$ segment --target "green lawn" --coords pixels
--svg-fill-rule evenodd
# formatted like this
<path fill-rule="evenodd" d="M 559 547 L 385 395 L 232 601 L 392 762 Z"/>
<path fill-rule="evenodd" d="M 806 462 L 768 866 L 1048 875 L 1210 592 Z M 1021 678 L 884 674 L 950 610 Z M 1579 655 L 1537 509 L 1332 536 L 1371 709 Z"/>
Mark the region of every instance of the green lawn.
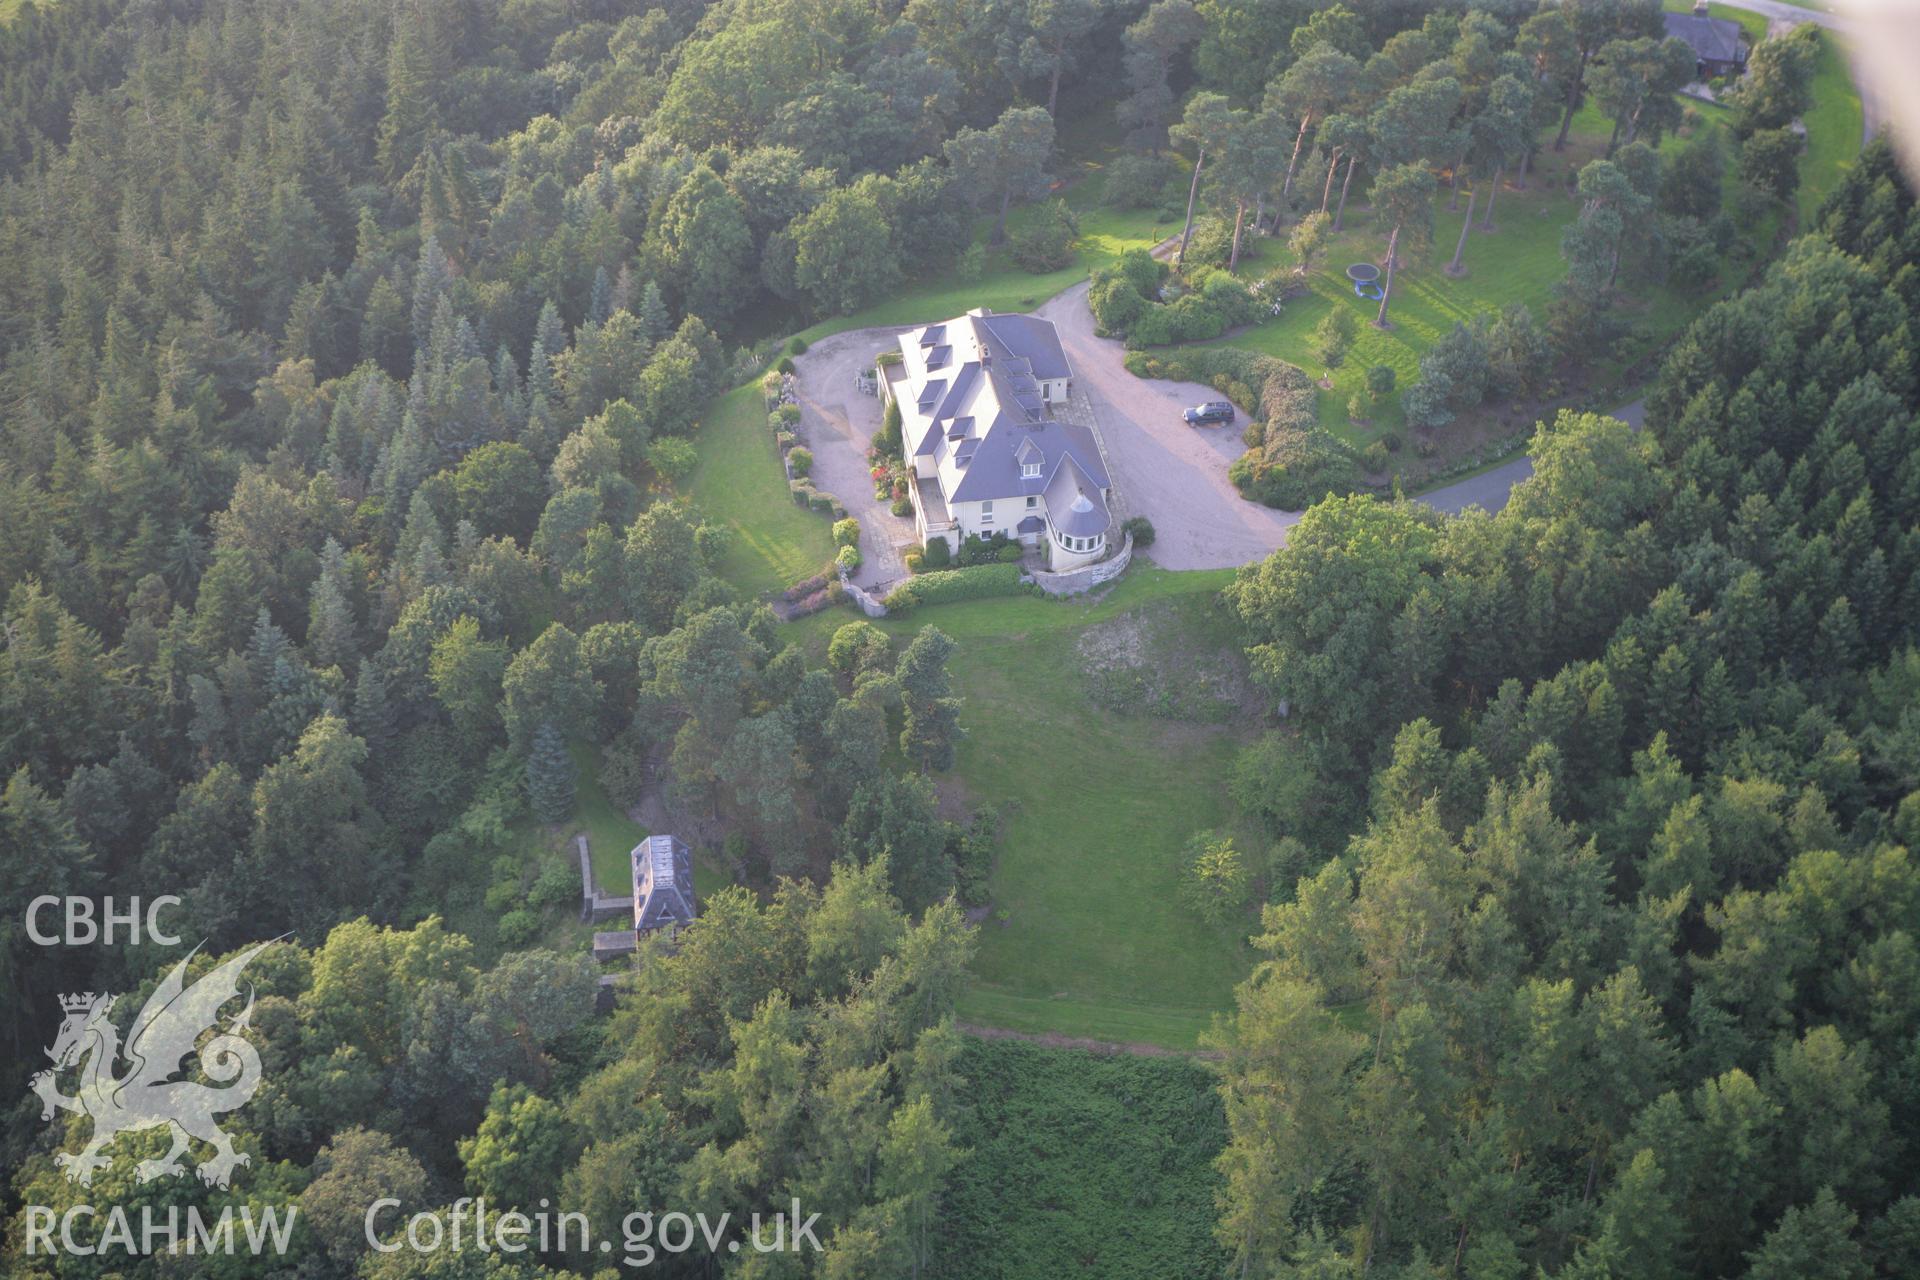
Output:
<path fill-rule="evenodd" d="M 1452 194 L 1443 187 L 1436 195 L 1432 244 L 1397 270 L 1389 310 L 1390 330 L 1373 327 L 1379 304 L 1356 296 L 1344 270 L 1354 262 L 1380 262 L 1388 231 L 1377 224 L 1360 191 L 1349 200 L 1343 232 L 1331 238 L 1308 282 L 1313 294 L 1290 301 L 1280 317 L 1210 344 L 1246 347 L 1293 362 L 1317 375 L 1326 372 L 1311 353 L 1311 331 L 1335 306 L 1349 309 L 1357 320 L 1355 345 L 1319 399 L 1319 420 L 1327 428 L 1360 447 L 1404 426 L 1397 395 L 1359 424 L 1349 418 L 1348 403 L 1373 365 L 1390 365 L 1402 391 L 1417 378 L 1419 357 L 1456 324 L 1512 303 L 1526 304 L 1539 319 L 1565 269 L 1559 250 L 1561 232 L 1578 210 L 1577 198 L 1566 194 L 1569 175 L 1601 153 L 1609 126 L 1591 110 L 1580 112 L 1565 152 L 1545 148 L 1537 155 L 1525 191 L 1503 184 L 1495 203 L 1493 233 L 1477 230 L 1487 193 L 1483 182 L 1476 198 L 1475 229 L 1470 231 L 1463 255 L 1464 277 L 1451 278 L 1442 270 L 1452 259 L 1466 209 L 1449 211 Z M 1663 344 L 1720 292 L 1736 283 L 1742 269 L 1729 266 L 1718 290 L 1686 291 L 1666 286 L 1643 290 L 1625 304 L 1630 322 L 1644 331 L 1647 346 Z M 1241 268 L 1248 277 L 1294 260 L 1280 237 L 1255 241 L 1252 267 Z M 1716 112 L 1707 107 L 1701 127 L 1724 127 Z M 1517 432 L 1528 425 L 1518 417 L 1509 426 Z"/>
<path fill-rule="evenodd" d="M 1540 318 L 1565 267 L 1558 248 L 1562 230 L 1577 212 L 1577 199 L 1566 194 L 1571 175 L 1602 152 L 1612 124 L 1590 104 L 1577 113 L 1565 152 L 1545 147 L 1537 154 L 1525 192 L 1503 185 L 1495 205 L 1495 232 L 1470 231 L 1464 255 L 1465 277 L 1452 279 L 1442 269 L 1453 257 L 1464 211 L 1449 211 L 1452 194 L 1443 188 L 1437 193 L 1432 244 L 1396 273 L 1387 332 L 1371 326 L 1379 304 L 1357 297 L 1343 272 L 1351 262 L 1378 262 L 1384 253 L 1386 230 L 1376 225 L 1360 191 L 1350 200 L 1343 232 L 1332 239 L 1309 280 L 1312 296 L 1292 300 L 1280 317 L 1208 345 L 1241 346 L 1289 360 L 1317 375 L 1327 371 L 1311 355 L 1311 331 L 1333 307 L 1347 307 L 1359 322 L 1354 347 L 1317 404 L 1321 424 L 1359 447 L 1404 427 L 1397 395 L 1360 424 L 1349 419 L 1348 404 L 1374 364 L 1393 366 L 1402 391 L 1417 377 L 1419 356 L 1458 322 L 1511 303 L 1522 303 Z M 1780 228 L 1780 214 L 1769 213 L 1745 236 L 1713 287 L 1700 290 L 1629 285 L 1622 311 L 1633 332 L 1616 356 L 1589 368 L 1589 396 L 1610 403 L 1632 391 L 1625 383 L 1641 358 L 1655 354 L 1699 313 L 1742 281 Z M 1804 222 L 1858 152 L 1861 106 L 1838 47 L 1827 39 L 1816 81 L 1816 107 L 1808 114 L 1809 148 L 1803 159 L 1799 211 Z M 1250 277 L 1294 260 L 1280 238 L 1257 240 L 1243 258 L 1242 274 Z M 1729 192 L 1733 181 L 1732 110 L 1690 100 L 1698 128 L 1721 130 L 1727 143 Z M 1766 25 L 1755 15 L 1715 6 L 1716 16 L 1733 17 L 1757 35 Z M 1492 435 L 1522 431 L 1529 425 L 1525 415 L 1513 411 Z M 1669 135 L 1661 149 L 1680 146 L 1684 139 Z"/>
<path fill-rule="evenodd" d="M 584 831 L 588 838 L 596 882 L 603 892 L 618 895 L 628 892 L 631 881 L 631 851 L 649 832 L 614 805 L 598 781 L 599 753 L 590 743 L 574 742 L 569 748 L 577 773 L 575 813 L 567 831 Z"/>
<path fill-rule="evenodd" d="M 1232 627 L 1215 602 L 1231 571 L 1174 574 L 1141 563 L 1098 602 L 1017 597 L 924 608 L 880 623 L 898 638 L 935 624 L 959 642 L 951 667 L 967 733 L 953 775 L 976 807 L 999 808 L 1005 833 L 991 887 L 993 914 L 981 925 L 973 990 L 961 1001 L 962 1018 L 1011 1028 L 1191 1048 L 1214 1012 L 1230 1008 L 1232 987 L 1245 974 L 1256 917 L 1217 927 L 1203 923 L 1174 900 L 1178 850 L 1193 831 L 1231 821 L 1225 783 L 1240 736 L 1231 728 L 1114 713 L 1091 702 L 1077 645 L 1088 628 L 1141 610 L 1170 611 L 1192 654 L 1232 646 Z M 815 650 L 852 616 L 838 610 L 798 624 L 798 638 Z"/>
<path fill-rule="evenodd" d="M 749 384 L 720 397 L 710 407 L 696 437 L 699 461 L 688 488 L 697 506 L 707 516 L 731 526 L 736 537 L 722 570 L 725 577 L 751 596 L 777 590 L 817 572 L 833 557 L 830 519 L 796 505 L 791 498 L 778 452 L 767 426 L 767 416 L 758 386 Z"/>
<path fill-rule="evenodd" d="M 1800 165 L 1801 183 L 1796 202 L 1802 226 L 1809 225 L 1822 200 L 1834 189 L 1859 152 L 1863 125 L 1863 112 L 1857 88 L 1852 83 L 1846 57 L 1836 37 L 1822 31 L 1822 50 L 1813 82 L 1814 105 L 1802 119 L 1807 131 L 1807 148 Z"/>

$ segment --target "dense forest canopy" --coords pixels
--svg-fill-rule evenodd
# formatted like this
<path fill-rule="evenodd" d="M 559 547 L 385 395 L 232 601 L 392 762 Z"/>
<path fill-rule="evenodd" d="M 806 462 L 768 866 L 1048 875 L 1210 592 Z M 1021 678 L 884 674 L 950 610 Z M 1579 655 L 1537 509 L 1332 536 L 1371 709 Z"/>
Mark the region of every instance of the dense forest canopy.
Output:
<path fill-rule="evenodd" d="M 821 664 L 722 569 L 735 533 L 690 496 L 708 404 L 766 371 L 775 335 L 897 294 L 1048 191 L 1064 129 L 1114 119 L 1136 149 L 1110 173 L 1201 187 L 1236 239 L 1357 185 L 1416 240 L 1442 165 L 1519 168 L 1591 99 L 1613 120 L 1621 163 L 1591 171 L 1555 341 L 1589 342 L 1628 243 L 1647 262 L 1712 221 L 1720 195 L 1653 217 L 1654 143 L 1671 124 L 1652 3 L 1277 3 L 1261 0 L 618 3 L 614 0 L 66 0 L 20 7 L 0 33 L 0 1076 L 36 1069 L 62 992 L 123 991 L 123 1020 L 162 980 L 150 948 L 42 948 L 24 930 L 31 898 L 181 895 L 176 931 L 204 945 L 192 968 L 263 939 L 250 1020 L 269 1081 L 231 1129 L 252 1165 L 231 1187 L 137 1182 L 130 1161 L 82 1189 L 54 1161 L 81 1125 L 19 1096 L 1 1133 L 9 1275 L 171 1277 L 198 1262 L 24 1255 L 25 1205 L 298 1206 L 292 1253 L 211 1263 L 218 1276 L 593 1275 L 597 1256 L 439 1260 L 367 1249 L 359 1208 L 379 1196 L 444 1217 L 462 1195 L 525 1208 L 547 1196 L 605 1219 L 666 1204 L 736 1214 L 802 1200 L 828 1224 L 820 1256 L 663 1261 L 669 1275 L 1016 1275 L 1019 1258 L 960 1256 L 984 1192 L 959 1135 L 985 1115 L 954 1018 L 994 830 L 935 791 L 965 726 L 943 632 L 841 628 Z M 1890 1277 L 1920 1273 L 1920 951 L 1920 711 L 1920 214 L 1880 144 L 1761 279 L 1696 322 L 1663 361 L 1642 432 L 1587 414 L 1541 428 L 1533 478 L 1499 514 L 1451 518 L 1370 496 L 1327 499 L 1227 590 L 1273 724 L 1234 769 L 1233 799 L 1285 868 L 1258 925 L 1260 961 L 1216 1035 L 1218 1101 L 1154 1108 L 1195 1203 L 1194 1148 L 1217 1138 L 1220 1253 L 1243 1276 Z M 592 1017 L 597 973 L 567 930 L 577 869 L 524 857 L 527 832 L 568 820 L 587 782 L 624 807 L 652 787 L 710 821 L 725 876 L 679 947 L 645 946 L 610 1018 Z M 1106 1071 L 1122 1091 L 1198 1075 Z M 1742 108 L 1775 131 L 1794 110 Z M 123 1140 L 160 1158 L 162 1133 Z"/>
<path fill-rule="evenodd" d="M 1667 356 L 1639 435 L 1614 419 L 1566 414 L 1535 436 L 1535 475 L 1499 514 L 1442 518 L 1409 503 L 1333 499 L 1310 510 L 1284 552 L 1242 573 L 1228 594 L 1251 629 L 1259 679 L 1294 708 L 1306 732 L 1251 751 L 1236 785 L 1275 836 L 1324 848 L 1351 824 L 1360 833 L 1265 913 L 1261 961 L 1220 1037 L 1231 1141 L 1221 1166 L 1230 1186 L 1220 1239 L 1252 1273 L 1515 1276 L 1897 1276 L 1920 1266 L 1920 1208 L 1911 1174 L 1920 1118 L 1920 952 L 1916 952 L 1920 639 L 1920 389 L 1914 364 L 1920 216 L 1884 142 L 1870 148 L 1818 219 L 1753 288 L 1706 313 Z M 1326 1009 L 1365 1010 L 1364 1031 Z"/>

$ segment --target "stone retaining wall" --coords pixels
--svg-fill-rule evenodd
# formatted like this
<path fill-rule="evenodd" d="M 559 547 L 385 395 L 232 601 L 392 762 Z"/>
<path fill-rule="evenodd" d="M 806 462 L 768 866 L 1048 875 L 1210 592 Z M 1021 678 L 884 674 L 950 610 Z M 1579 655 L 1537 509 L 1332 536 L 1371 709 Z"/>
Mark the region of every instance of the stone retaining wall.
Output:
<path fill-rule="evenodd" d="M 888 611 L 884 603 L 872 593 L 856 585 L 843 570 L 839 572 L 840 581 L 848 596 L 867 618 L 885 617 Z"/>
<path fill-rule="evenodd" d="M 1121 549 L 1112 557 L 1077 570 L 1061 573 L 1033 571 L 1030 577 L 1049 595 L 1067 595 L 1080 594 L 1118 578 L 1129 566 L 1133 549 L 1133 539 L 1130 533 L 1125 536 Z"/>

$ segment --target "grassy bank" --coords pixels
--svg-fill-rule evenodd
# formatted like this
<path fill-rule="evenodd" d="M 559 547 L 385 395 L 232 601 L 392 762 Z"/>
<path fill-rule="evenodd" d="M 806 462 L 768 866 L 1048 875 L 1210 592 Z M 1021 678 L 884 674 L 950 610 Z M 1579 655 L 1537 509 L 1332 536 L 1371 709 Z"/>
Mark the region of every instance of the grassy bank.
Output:
<path fill-rule="evenodd" d="M 820 570 L 834 555 L 828 518 L 797 506 L 792 500 L 776 445 L 766 425 L 767 415 L 759 388 L 749 385 L 722 396 L 712 404 L 696 436 L 699 462 L 688 488 L 702 513 L 731 527 L 735 539 L 723 568 L 724 575 L 744 592 L 754 596 L 783 587 Z"/>
<path fill-rule="evenodd" d="M 879 623 L 898 638 L 934 624 L 959 642 L 951 667 L 967 734 L 952 774 L 941 780 L 972 806 L 997 809 L 1004 823 L 988 918 L 981 925 L 972 991 L 961 1002 L 963 1018 L 1011 1028 L 1190 1049 L 1214 1013 L 1230 1006 L 1232 985 L 1245 974 L 1255 917 L 1215 926 L 1194 917 L 1175 897 L 1179 848 L 1195 830 L 1230 822 L 1226 778 L 1245 732 L 1200 702 L 1118 698 L 1096 678 L 1124 667 L 1173 689 L 1184 675 L 1238 660 L 1232 624 L 1217 603 L 1230 572 L 1172 573 L 1141 563 L 1099 600 L 1052 601 L 1025 596 L 924 608 Z M 837 611 L 798 624 L 798 635 L 816 652 L 850 615 Z"/>

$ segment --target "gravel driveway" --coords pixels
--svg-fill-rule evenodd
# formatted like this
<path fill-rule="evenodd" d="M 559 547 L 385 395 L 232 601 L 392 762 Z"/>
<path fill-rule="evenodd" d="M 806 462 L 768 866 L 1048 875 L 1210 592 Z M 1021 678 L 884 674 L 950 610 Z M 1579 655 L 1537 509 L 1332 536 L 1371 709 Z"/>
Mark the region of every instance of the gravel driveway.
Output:
<path fill-rule="evenodd" d="M 1096 337 L 1084 282 L 1052 298 L 1035 313 L 1054 322 L 1074 371 L 1075 385 L 1091 401 L 1110 467 L 1120 516 L 1146 515 L 1155 525 L 1156 541 L 1141 554 L 1170 570 L 1234 567 L 1260 560 L 1282 545 L 1301 513 L 1274 510 L 1243 499 L 1227 478 L 1227 468 L 1244 450 L 1240 426 L 1190 428 L 1180 416 L 1184 408 L 1219 396 L 1207 385 L 1138 379 L 1124 368 L 1122 343 Z M 864 565 L 855 580 L 866 587 L 905 577 L 901 550 L 915 539 L 911 518 L 896 517 L 874 497 L 864 454 L 883 417 L 879 399 L 859 392 L 853 378 L 910 326 L 860 329 L 824 339 L 795 360 L 804 436 L 815 457 L 813 476 L 818 488 L 836 495 L 861 522 Z M 1522 456 L 1492 470 L 1423 495 L 1418 500 L 1450 514 L 1474 504 L 1496 512 L 1514 485 L 1531 474 L 1531 460 Z M 1636 427 L 1644 406 L 1638 402 L 1617 413 Z"/>
<path fill-rule="evenodd" d="M 845 332 L 823 339 L 794 360 L 802 439 L 814 456 L 811 478 L 817 488 L 838 498 L 861 523 L 862 568 L 853 576 L 856 583 L 868 589 L 906 577 L 902 548 L 915 542 L 912 517 L 894 517 L 888 504 L 876 501 L 865 453 L 884 416 L 880 398 L 859 391 L 854 375 L 872 366 L 877 351 L 894 346 L 893 338 L 907 327 L 878 327 Z"/>
<path fill-rule="evenodd" d="M 1055 323 L 1077 382 L 1092 402 L 1113 476 L 1117 505 L 1124 516 L 1145 514 L 1155 526 L 1156 541 L 1142 553 L 1165 568 L 1179 570 L 1231 567 L 1255 561 L 1281 546 L 1300 513 L 1279 512 L 1244 500 L 1227 478 L 1227 467 L 1245 450 L 1240 431 L 1245 419 L 1228 426 L 1190 427 L 1180 418 L 1183 408 L 1220 397 L 1206 385 L 1138 379 L 1124 368 L 1122 343 L 1094 336 L 1094 322 L 1086 302 L 1088 287 L 1084 282 L 1051 299 L 1036 312 Z"/>

